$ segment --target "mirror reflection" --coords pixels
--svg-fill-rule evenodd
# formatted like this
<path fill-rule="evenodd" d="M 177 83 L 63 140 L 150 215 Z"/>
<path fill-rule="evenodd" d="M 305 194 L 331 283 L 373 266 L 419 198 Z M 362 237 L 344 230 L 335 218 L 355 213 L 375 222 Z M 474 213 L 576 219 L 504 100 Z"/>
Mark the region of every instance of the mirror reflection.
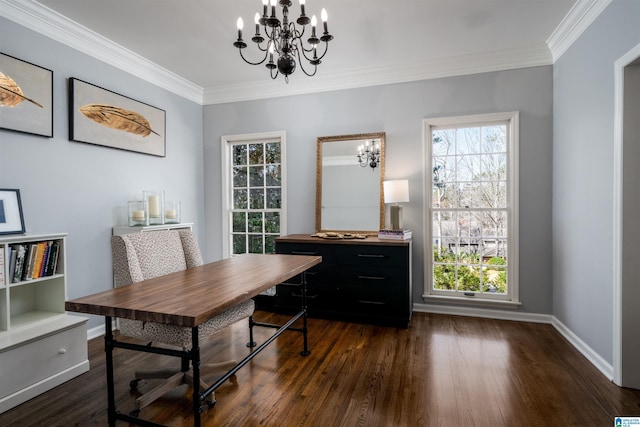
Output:
<path fill-rule="evenodd" d="M 331 231 L 376 234 L 379 229 L 384 227 L 384 205 L 382 197 L 382 184 L 384 177 L 384 152 L 385 132 L 376 133 L 321 137 L 317 139 L 316 214 L 316 232 Z M 363 160 L 369 150 L 369 160 Z M 380 151 L 376 157 L 376 151 Z"/>

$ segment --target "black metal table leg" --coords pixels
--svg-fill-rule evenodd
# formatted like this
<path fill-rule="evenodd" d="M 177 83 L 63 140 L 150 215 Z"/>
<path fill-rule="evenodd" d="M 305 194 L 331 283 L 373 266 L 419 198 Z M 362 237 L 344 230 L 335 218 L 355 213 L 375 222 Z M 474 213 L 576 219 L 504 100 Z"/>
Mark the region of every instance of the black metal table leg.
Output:
<path fill-rule="evenodd" d="M 192 327 L 192 343 L 191 356 L 193 380 L 193 407 L 194 427 L 200 427 L 201 423 L 200 410 L 202 393 L 200 391 L 200 354 L 198 332 L 198 327 Z"/>
<path fill-rule="evenodd" d="M 302 273 L 302 280 L 301 284 L 302 290 L 302 307 L 301 307 L 303 314 L 303 326 L 302 330 L 303 336 L 303 350 L 301 353 L 302 356 L 307 356 L 311 354 L 308 348 L 308 339 L 307 316 L 307 273 L 306 271 Z"/>
<path fill-rule="evenodd" d="M 115 427 L 116 423 L 115 393 L 114 386 L 113 354 L 114 345 L 113 344 L 112 318 L 107 316 L 105 319 L 105 341 L 106 363 L 107 382 L 108 404 L 108 422 L 110 427 Z"/>

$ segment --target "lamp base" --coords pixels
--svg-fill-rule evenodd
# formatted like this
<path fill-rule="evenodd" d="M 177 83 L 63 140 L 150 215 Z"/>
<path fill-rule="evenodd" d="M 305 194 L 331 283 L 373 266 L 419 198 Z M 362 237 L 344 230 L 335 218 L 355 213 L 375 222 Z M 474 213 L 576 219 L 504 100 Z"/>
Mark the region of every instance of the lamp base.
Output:
<path fill-rule="evenodd" d="M 402 206 L 396 204 L 390 206 L 390 228 L 393 230 L 403 230 L 402 211 Z"/>

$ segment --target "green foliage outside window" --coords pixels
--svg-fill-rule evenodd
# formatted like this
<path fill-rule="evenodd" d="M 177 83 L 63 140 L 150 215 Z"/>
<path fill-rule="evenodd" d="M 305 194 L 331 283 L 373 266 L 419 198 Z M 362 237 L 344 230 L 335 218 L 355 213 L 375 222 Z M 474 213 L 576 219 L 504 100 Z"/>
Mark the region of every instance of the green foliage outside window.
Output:
<path fill-rule="evenodd" d="M 480 255 L 461 251 L 457 254 L 445 247 L 438 247 L 434 244 L 433 288 L 439 290 L 448 290 L 466 292 L 481 292 L 505 294 L 507 290 L 506 259 L 499 257 L 492 257 L 486 262 L 480 265 Z"/>

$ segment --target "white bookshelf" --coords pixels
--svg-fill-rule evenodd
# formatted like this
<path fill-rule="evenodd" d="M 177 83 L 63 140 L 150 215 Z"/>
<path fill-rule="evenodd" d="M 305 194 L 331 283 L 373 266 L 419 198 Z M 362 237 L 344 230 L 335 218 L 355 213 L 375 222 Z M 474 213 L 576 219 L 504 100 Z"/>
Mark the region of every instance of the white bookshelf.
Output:
<path fill-rule="evenodd" d="M 88 370 L 86 322 L 87 318 L 66 313 L 64 307 L 67 296 L 66 257 L 66 232 L 55 234 L 32 234 L 0 237 L 0 247 L 3 253 L 2 278 L 0 285 L 0 369 L 2 376 L 0 383 L 0 413 L 1 413 Z M 11 267 L 10 248 L 15 248 L 19 245 L 30 245 L 34 243 L 58 241 L 58 258 L 55 270 L 50 275 L 34 279 L 13 281 L 14 275 Z"/>

